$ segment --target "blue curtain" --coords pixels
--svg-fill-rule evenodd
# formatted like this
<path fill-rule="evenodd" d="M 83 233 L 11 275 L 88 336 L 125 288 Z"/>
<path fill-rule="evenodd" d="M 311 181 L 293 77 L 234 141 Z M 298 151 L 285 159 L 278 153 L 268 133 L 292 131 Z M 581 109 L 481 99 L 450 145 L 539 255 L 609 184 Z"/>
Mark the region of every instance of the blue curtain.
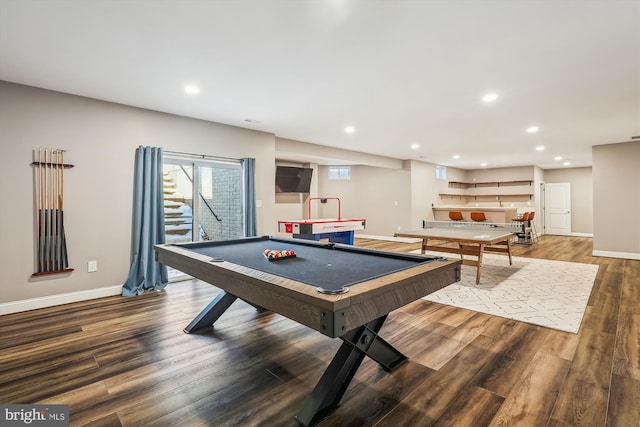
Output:
<path fill-rule="evenodd" d="M 162 160 L 162 148 L 141 146 L 136 149 L 135 167 L 133 213 L 133 258 L 129 275 L 122 289 L 122 296 L 128 296 L 139 295 L 146 291 L 164 289 L 168 282 L 167 267 L 155 261 L 154 245 L 165 243 L 164 226 Z"/>
<path fill-rule="evenodd" d="M 243 213 L 245 237 L 256 236 L 257 232 L 256 202 L 255 193 L 255 158 L 243 158 L 240 160 L 241 164 L 245 193 Z"/>

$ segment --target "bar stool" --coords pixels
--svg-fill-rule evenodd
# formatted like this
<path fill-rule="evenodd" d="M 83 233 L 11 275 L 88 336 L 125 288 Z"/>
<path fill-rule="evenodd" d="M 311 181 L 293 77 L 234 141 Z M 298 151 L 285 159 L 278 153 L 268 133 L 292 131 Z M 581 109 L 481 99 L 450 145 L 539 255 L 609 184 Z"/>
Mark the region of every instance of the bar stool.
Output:
<path fill-rule="evenodd" d="M 485 212 L 471 212 L 470 216 L 473 221 L 480 222 L 486 221 L 486 217 L 484 213 Z"/>
<path fill-rule="evenodd" d="M 522 225 L 522 232 L 517 234 L 516 238 L 523 237 L 526 244 L 530 235 L 527 235 L 526 228 L 530 217 L 530 213 L 529 212 L 525 212 L 520 216 L 515 218 L 511 218 L 512 222 L 521 223 Z"/>
<path fill-rule="evenodd" d="M 450 211 L 449 214 L 449 219 L 453 221 L 462 221 L 463 219 L 463 217 L 462 212 L 456 211 Z"/>
<path fill-rule="evenodd" d="M 512 222 L 519 222 L 526 223 L 529 219 L 530 212 L 524 212 L 521 216 L 514 218 L 511 219 Z"/>
<path fill-rule="evenodd" d="M 528 217 L 527 226 L 529 234 L 529 238 L 530 237 L 532 242 L 535 243 L 537 242 L 537 233 L 534 222 L 535 212 L 530 212 Z"/>

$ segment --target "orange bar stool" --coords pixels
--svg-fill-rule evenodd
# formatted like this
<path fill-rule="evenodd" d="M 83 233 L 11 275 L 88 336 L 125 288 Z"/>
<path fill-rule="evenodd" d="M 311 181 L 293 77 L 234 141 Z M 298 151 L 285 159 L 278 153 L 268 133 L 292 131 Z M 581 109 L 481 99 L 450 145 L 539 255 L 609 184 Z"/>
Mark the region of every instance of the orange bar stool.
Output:
<path fill-rule="evenodd" d="M 527 231 L 528 231 L 530 237 L 532 242 L 535 243 L 537 242 L 537 232 L 535 227 L 535 223 L 533 221 L 535 216 L 535 212 L 531 212 L 528 217 Z"/>
<path fill-rule="evenodd" d="M 462 221 L 463 219 L 463 217 L 462 212 L 456 211 L 451 211 L 450 210 L 449 215 L 450 220 L 455 221 Z"/>
<path fill-rule="evenodd" d="M 529 217 L 530 213 L 528 212 L 524 212 L 521 217 L 512 218 L 512 221 L 515 222 L 520 222 L 525 223 L 529 221 Z"/>
<path fill-rule="evenodd" d="M 512 218 L 511 221 L 518 222 L 522 224 L 522 232 L 517 234 L 520 237 L 524 237 L 524 243 L 527 244 L 535 243 L 536 237 L 533 233 L 533 229 L 531 228 L 532 220 L 536 213 L 534 212 L 525 212 L 520 216 L 516 218 Z"/>
<path fill-rule="evenodd" d="M 522 231 L 518 233 L 515 238 L 514 243 L 518 243 L 520 238 L 524 238 L 524 243 L 529 245 L 530 239 L 530 235 L 526 233 L 526 230 L 529 219 L 530 213 L 525 211 L 520 217 L 512 218 L 512 222 L 521 223 Z"/>
<path fill-rule="evenodd" d="M 480 222 L 486 221 L 486 217 L 484 213 L 485 212 L 471 212 L 470 216 L 473 221 Z"/>

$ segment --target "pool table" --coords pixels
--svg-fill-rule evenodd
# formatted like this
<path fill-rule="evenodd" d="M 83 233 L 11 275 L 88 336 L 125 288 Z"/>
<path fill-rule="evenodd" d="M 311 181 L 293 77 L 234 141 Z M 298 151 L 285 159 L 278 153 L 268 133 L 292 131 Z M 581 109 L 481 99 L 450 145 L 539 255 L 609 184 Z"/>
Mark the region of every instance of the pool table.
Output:
<path fill-rule="evenodd" d="M 177 269 L 223 290 L 184 330 L 188 333 L 208 331 L 235 300 L 239 298 L 261 309 L 273 311 L 332 338 L 340 337 L 343 343 L 296 418 L 302 426 L 314 425 L 334 411 L 365 356 L 372 358 L 385 370 L 392 371 L 408 359 L 378 335 L 388 313 L 459 280 L 460 276 L 460 261 L 414 255 L 378 251 L 339 244 L 266 236 L 234 240 L 155 246 L 157 261 Z M 264 255 L 266 249 L 295 251 L 295 256 L 274 260 Z"/>

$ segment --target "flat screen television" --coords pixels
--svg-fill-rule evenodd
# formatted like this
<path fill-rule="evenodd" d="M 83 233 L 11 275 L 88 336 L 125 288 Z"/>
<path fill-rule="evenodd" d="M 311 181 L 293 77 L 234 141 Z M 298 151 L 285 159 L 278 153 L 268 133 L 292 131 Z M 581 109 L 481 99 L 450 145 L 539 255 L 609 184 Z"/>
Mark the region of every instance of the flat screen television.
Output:
<path fill-rule="evenodd" d="M 275 185 L 275 189 L 276 193 L 309 193 L 313 169 L 308 168 L 281 166 L 276 166 Z"/>

